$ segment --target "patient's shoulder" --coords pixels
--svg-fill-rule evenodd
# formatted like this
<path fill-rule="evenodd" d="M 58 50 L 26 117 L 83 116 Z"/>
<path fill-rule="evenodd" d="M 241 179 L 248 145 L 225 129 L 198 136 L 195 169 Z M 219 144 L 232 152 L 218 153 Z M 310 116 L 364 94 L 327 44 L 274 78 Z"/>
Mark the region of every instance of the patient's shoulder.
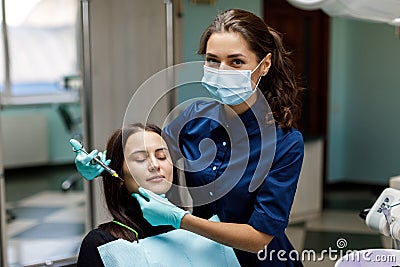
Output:
<path fill-rule="evenodd" d="M 116 240 L 110 233 L 100 229 L 94 229 L 89 232 L 84 238 L 81 244 L 79 253 L 78 257 L 77 266 L 80 267 L 102 267 L 104 266 L 101 259 L 97 249 L 100 246 L 110 242 Z"/>
<path fill-rule="evenodd" d="M 110 234 L 110 233 L 98 228 L 90 231 L 84 238 L 82 242 L 82 246 L 84 244 L 97 247 L 106 243 L 116 240 L 117 239 Z"/>

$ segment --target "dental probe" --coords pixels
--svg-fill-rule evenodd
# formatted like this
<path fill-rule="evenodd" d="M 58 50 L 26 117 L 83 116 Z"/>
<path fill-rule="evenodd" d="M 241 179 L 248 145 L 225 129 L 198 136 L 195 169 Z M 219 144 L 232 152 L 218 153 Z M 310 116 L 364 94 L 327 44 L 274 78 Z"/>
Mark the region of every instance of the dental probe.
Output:
<path fill-rule="evenodd" d="M 99 164 L 100 165 L 109 173 L 114 177 L 118 178 L 123 181 L 123 179 L 118 176 L 117 172 L 112 169 L 109 167 L 96 156 L 96 157 L 93 158 L 93 161 L 95 161 L 95 164 Z M 70 143 L 73 148 L 73 151 L 76 152 L 81 151 L 87 155 L 90 153 L 87 153 L 80 142 L 74 139 L 72 139 L 71 138 Z"/>

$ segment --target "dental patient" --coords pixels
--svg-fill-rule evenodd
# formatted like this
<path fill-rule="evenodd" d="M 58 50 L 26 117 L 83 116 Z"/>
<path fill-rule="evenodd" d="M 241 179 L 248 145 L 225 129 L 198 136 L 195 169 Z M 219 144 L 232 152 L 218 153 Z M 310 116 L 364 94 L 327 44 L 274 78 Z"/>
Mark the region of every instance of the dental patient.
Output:
<path fill-rule="evenodd" d="M 161 137 L 161 130 L 158 126 L 149 124 L 145 126 L 139 123 L 135 123 L 118 130 L 109 138 L 107 145 L 107 158 L 111 159 L 109 167 L 116 171 L 121 179 L 116 178 L 104 170 L 102 176 L 102 180 L 105 199 L 108 210 L 113 218 L 112 221 L 99 225 L 98 228 L 91 231 L 86 235 L 81 245 L 77 265 L 78 267 L 89 266 L 93 267 L 100 266 L 104 266 L 97 248 L 109 242 L 119 239 L 123 239 L 131 242 L 170 231 L 174 228 L 170 226 L 153 226 L 144 219 L 139 205 L 135 198 L 130 195 L 138 190 L 138 184 L 144 188 L 152 191 L 157 194 L 165 194 L 170 188 L 174 178 L 174 168 L 169 157 L 168 149 L 165 142 Z"/>
<path fill-rule="evenodd" d="M 138 202 L 131 194 L 138 192 L 139 186 L 159 195 L 172 194 L 171 185 L 177 183 L 177 172 L 171 161 L 167 145 L 161 136 L 162 132 L 158 126 L 151 124 L 144 125 L 136 122 L 114 132 L 108 140 L 106 154 L 101 156 L 110 160 L 109 167 L 118 173 L 119 179 L 106 171 L 101 172 L 105 201 L 109 212 L 113 220 L 99 225 L 97 229 L 91 230 L 84 238 L 81 245 L 77 263 L 77 267 L 117 266 L 122 267 L 145 266 L 222 266 L 240 266 L 232 249 L 203 237 L 181 229 L 175 229 L 171 226 L 153 226 L 145 220 Z M 87 159 L 87 164 L 91 164 L 93 156 L 98 154 L 96 150 L 85 156 L 78 151 L 77 158 L 81 156 Z"/>

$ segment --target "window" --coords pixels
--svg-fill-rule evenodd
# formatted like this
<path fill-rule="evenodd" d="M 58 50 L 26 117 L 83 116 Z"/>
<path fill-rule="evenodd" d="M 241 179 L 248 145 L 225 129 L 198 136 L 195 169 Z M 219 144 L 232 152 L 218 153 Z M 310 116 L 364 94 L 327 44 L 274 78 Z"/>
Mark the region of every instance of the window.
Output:
<path fill-rule="evenodd" d="M 70 80 L 79 80 L 79 69 L 77 39 L 77 34 L 78 0 L 5 0 L 6 27 L 7 45 L 4 41 L 4 31 L 1 37 L 0 52 L 3 56 L 8 52 L 9 62 L 3 60 L 0 64 L 0 80 L 1 102 L 5 105 L 52 103 L 61 102 L 78 102 L 78 86 L 71 86 Z M 10 71 L 9 77 L 10 87 L 6 86 L 7 77 L 6 72 L 6 64 Z M 2 56 L 0 58 L 7 58 Z"/>

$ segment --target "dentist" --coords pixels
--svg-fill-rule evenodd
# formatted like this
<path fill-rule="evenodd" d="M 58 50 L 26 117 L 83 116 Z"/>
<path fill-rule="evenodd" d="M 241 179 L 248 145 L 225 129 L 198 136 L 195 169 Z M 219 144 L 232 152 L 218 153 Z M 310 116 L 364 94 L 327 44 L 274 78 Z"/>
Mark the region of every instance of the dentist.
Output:
<path fill-rule="evenodd" d="M 302 266 L 301 260 L 296 259 L 293 247 L 285 234 L 303 160 L 304 148 L 302 135 L 294 126 L 301 110 L 298 101 L 299 86 L 297 87 L 293 66 L 279 33 L 265 24 L 263 20 L 252 13 L 243 10 L 233 9 L 219 14 L 202 35 L 198 53 L 204 55 L 206 59 L 202 84 L 217 101 L 196 101 L 164 129 L 166 141 L 171 148 L 171 155 L 173 159 L 183 158 L 186 182 L 193 199 L 193 212 L 189 213 L 177 207 L 165 198 L 141 187 L 138 194 L 133 194 L 140 204 L 145 219 L 154 226 L 167 225 L 187 230 L 234 248 L 241 266 Z M 89 158 L 75 160 L 77 167 L 81 174 L 88 178 L 99 175 L 103 169 L 91 166 Z M 217 214 L 221 222 L 207 221 L 213 214 Z M 213 145 L 207 145 L 210 140 Z"/>

